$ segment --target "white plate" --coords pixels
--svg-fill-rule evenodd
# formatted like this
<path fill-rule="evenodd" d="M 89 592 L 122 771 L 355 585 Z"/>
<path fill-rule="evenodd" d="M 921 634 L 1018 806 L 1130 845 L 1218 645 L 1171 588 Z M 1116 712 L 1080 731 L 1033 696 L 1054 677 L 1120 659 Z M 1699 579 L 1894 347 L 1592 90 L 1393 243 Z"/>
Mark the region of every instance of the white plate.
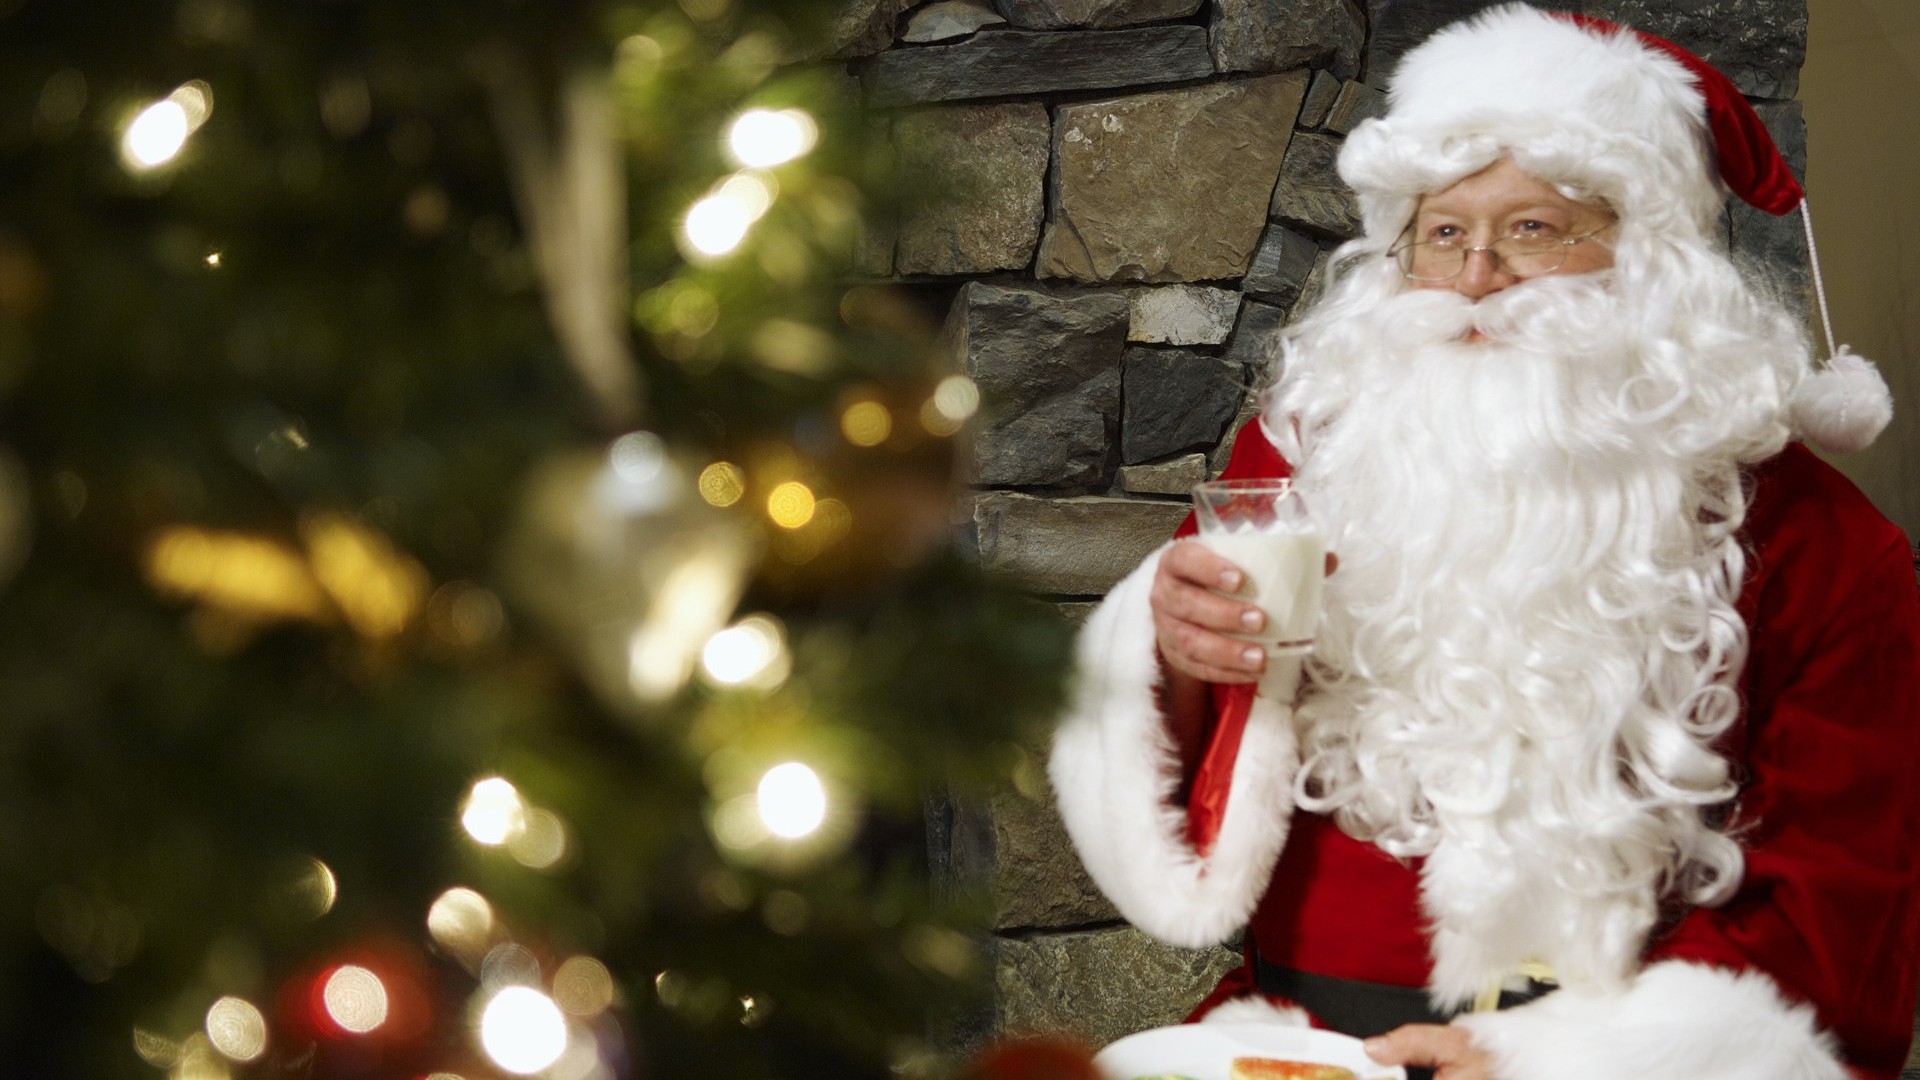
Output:
<path fill-rule="evenodd" d="M 1343 1066 L 1353 1071 L 1362 1080 L 1407 1080 L 1404 1068 L 1377 1064 L 1365 1055 L 1360 1040 L 1335 1032 L 1273 1024 L 1196 1023 L 1149 1029 L 1115 1041 L 1097 1054 L 1094 1063 L 1106 1080 L 1135 1080 L 1140 1077 L 1172 1073 L 1198 1080 L 1227 1080 L 1231 1060 L 1238 1057 L 1265 1057 Z"/>

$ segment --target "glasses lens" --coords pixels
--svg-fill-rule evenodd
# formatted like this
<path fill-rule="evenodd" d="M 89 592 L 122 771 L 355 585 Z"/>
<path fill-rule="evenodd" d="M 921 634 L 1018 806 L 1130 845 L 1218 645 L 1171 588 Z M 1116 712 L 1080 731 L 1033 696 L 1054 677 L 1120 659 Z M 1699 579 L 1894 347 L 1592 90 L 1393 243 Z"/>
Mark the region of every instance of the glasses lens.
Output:
<path fill-rule="evenodd" d="M 1525 278 L 1548 274 L 1559 268 L 1566 260 L 1567 246 L 1555 238 L 1517 236 L 1504 238 L 1492 245 L 1502 267 L 1515 277 Z"/>
<path fill-rule="evenodd" d="M 1458 275 L 1464 264 L 1463 250 L 1459 245 L 1441 242 L 1422 242 L 1405 246 L 1400 251 L 1400 265 L 1406 277 L 1422 281 L 1439 281 L 1448 280 Z"/>

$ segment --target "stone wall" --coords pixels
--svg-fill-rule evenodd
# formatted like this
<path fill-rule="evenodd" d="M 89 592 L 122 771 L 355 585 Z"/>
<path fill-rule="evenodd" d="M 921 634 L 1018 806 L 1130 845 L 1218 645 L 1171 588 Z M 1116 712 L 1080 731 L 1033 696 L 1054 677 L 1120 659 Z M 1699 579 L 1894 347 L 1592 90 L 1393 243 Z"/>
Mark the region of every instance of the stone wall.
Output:
<path fill-rule="evenodd" d="M 841 12 L 834 55 L 856 76 L 914 191 L 866 247 L 864 270 L 876 277 L 952 289 L 946 337 L 988 404 L 974 444 L 969 519 L 983 563 L 1082 610 L 1176 528 L 1191 484 L 1217 473 L 1266 373 L 1271 335 L 1315 296 L 1334 248 L 1357 230 L 1356 206 L 1332 169 L 1342 138 L 1385 105 L 1383 90 L 1399 54 L 1442 25 L 1490 5 L 1479 0 L 855 0 Z M 1191 952 L 1164 947 L 1125 926 L 1084 875 L 1054 814 L 1036 746 L 1012 789 L 979 804 L 943 804 L 930 816 L 941 873 L 994 890 L 995 1005 L 971 1032 L 1064 1031 L 1100 1044 L 1137 1029 L 1176 1020 L 1237 958 L 1228 947 Z M 1573 0 L 1545 5 L 1624 21 L 1683 43 L 1719 65 L 1752 99 L 1799 171 L 1806 137 L 1795 93 L 1806 33 L 1805 0 Z M 1736 258 L 1796 293 L 1807 287 L 1798 225 L 1737 206 L 1726 217 Z"/>

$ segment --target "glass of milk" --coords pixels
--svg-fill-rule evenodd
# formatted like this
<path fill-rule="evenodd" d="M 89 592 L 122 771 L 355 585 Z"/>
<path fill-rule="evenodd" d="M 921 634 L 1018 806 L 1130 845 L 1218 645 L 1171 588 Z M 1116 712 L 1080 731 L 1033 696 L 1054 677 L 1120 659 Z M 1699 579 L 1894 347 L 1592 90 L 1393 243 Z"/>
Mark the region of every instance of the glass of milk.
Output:
<path fill-rule="evenodd" d="M 1272 656 L 1310 653 L 1321 611 L 1325 556 L 1324 536 L 1304 501 L 1288 480 L 1220 480 L 1196 484 L 1193 496 L 1201 543 L 1242 570 L 1244 581 L 1237 597 L 1257 605 L 1268 617 L 1260 633 L 1232 635 L 1264 645 Z"/>

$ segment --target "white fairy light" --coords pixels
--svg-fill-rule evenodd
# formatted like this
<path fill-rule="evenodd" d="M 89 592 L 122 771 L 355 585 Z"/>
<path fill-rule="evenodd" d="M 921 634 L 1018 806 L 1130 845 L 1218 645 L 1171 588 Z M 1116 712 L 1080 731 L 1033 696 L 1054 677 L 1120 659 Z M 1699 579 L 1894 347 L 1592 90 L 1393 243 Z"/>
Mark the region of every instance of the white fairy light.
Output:
<path fill-rule="evenodd" d="M 769 769 L 758 783 L 756 798 L 759 815 L 769 831 L 785 839 L 800 839 L 816 831 L 826 819 L 827 795 L 818 774 L 807 765 L 797 762 L 788 762 Z"/>
<path fill-rule="evenodd" d="M 525 827 L 526 807 L 517 790 L 509 781 L 499 777 L 491 777 L 477 782 L 471 790 L 462 813 L 462 825 L 474 841 L 487 846 L 498 846 L 507 842 Z"/>
<path fill-rule="evenodd" d="M 567 1049 L 568 1033 L 565 1019 L 559 1007 L 545 994 L 526 986 L 508 986 L 494 995 L 484 1008 L 479 1025 L 482 1046 L 490 1059 L 502 1069 L 521 1075 L 536 1073 L 552 1065 Z"/>
<path fill-rule="evenodd" d="M 751 168 L 769 168 L 792 161 L 808 153 L 817 142 L 818 130 L 812 116 L 800 109 L 771 110 L 754 108 L 740 115 L 729 128 L 727 143 L 731 155 L 742 165 Z"/>

